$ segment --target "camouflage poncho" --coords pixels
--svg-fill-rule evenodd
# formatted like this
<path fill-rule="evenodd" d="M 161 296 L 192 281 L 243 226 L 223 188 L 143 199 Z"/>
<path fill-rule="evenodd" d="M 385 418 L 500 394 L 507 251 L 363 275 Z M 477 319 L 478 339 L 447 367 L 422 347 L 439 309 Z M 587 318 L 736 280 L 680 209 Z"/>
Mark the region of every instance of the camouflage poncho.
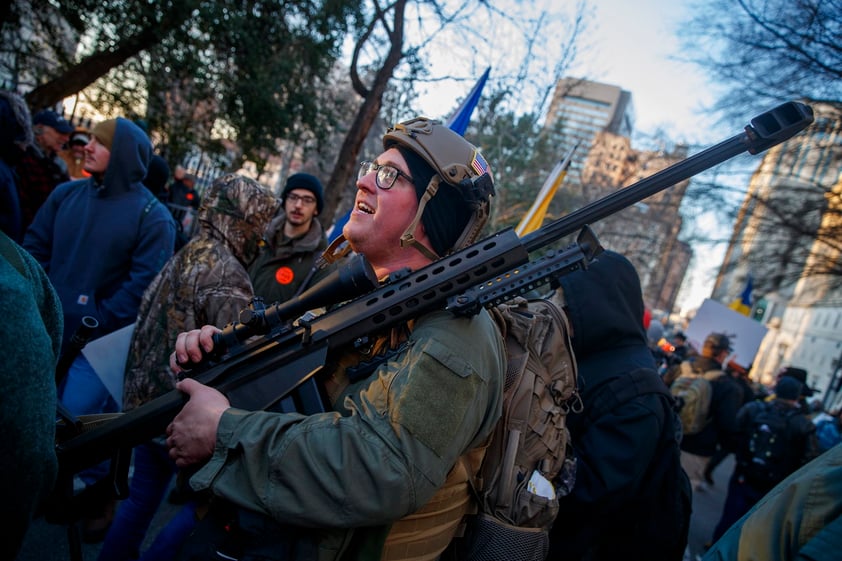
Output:
<path fill-rule="evenodd" d="M 128 411 L 173 389 L 176 379 L 169 367 L 169 360 L 178 334 L 209 324 L 221 327 L 237 319 L 239 312 L 248 305 L 254 293 L 246 269 L 256 255 L 263 232 L 279 206 L 279 200 L 254 181 L 238 175 L 228 174 L 217 179 L 209 190 L 198 213 L 199 231 L 181 250 L 172 257 L 145 292 L 140 307 L 127 362 L 123 396 L 123 409 Z"/>

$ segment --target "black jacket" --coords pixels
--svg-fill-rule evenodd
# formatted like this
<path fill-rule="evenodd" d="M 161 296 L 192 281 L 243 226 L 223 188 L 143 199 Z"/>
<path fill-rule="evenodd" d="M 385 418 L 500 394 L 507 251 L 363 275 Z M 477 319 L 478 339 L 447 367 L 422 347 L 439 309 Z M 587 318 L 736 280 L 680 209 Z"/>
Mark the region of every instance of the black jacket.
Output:
<path fill-rule="evenodd" d="M 644 308 L 638 275 L 630 262 L 617 253 L 606 251 L 586 270 L 564 276 L 560 280 L 567 311 L 573 330 L 573 345 L 579 369 L 579 387 L 583 402 L 583 413 L 567 415 L 578 465 L 575 485 L 571 494 L 561 499 L 559 516 L 553 528 L 549 560 L 578 559 L 591 550 L 592 559 L 676 559 L 654 549 L 668 545 L 663 535 L 678 534 L 675 550 L 680 560 L 687 529 L 658 529 L 656 538 L 646 526 L 662 514 L 675 519 L 673 506 L 663 504 L 662 485 L 687 482 L 678 460 L 677 418 L 666 386 L 657 374 L 642 321 Z M 630 384 L 643 384 L 649 389 L 629 391 L 632 397 L 621 403 L 613 403 L 610 410 L 593 419 L 597 404 Z M 676 492 L 665 501 L 678 500 Z M 689 502 L 689 484 L 684 498 Z M 685 515 L 689 518 L 689 504 Z"/>
<path fill-rule="evenodd" d="M 740 408 L 736 420 L 739 431 L 738 445 L 736 449 L 737 465 L 737 471 L 742 474 L 747 474 L 751 471 L 746 469 L 746 465 L 752 461 L 752 452 L 750 448 L 750 440 L 755 424 L 762 413 L 769 413 L 776 414 L 786 419 L 785 426 L 786 457 L 782 460 L 780 481 L 784 478 L 819 455 L 818 445 L 816 435 L 816 425 L 800 411 L 800 406 L 792 405 L 780 400 L 776 399 L 769 402 L 753 401 Z M 763 482 L 757 482 L 754 486 L 763 489 Z M 766 422 L 764 417 L 761 423 Z M 749 476 L 748 482 L 752 483 Z"/>

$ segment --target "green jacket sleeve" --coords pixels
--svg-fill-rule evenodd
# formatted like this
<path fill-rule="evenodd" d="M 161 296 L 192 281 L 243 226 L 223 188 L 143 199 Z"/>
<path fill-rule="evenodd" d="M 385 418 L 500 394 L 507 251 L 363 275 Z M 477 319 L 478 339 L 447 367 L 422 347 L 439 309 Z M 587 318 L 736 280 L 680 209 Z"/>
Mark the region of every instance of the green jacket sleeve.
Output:
<path fill-rule="evenodd" d="M 344 528 L 387 524 L 422 507 L 444 481 L 460 454 L 483 441 L 500 415 L 505 354 L 500 336 L 489 315 L 484 312 L 473 318 L 456 318 L 445 312 L 436 312 L 419 319 L 405 351 L 383 364 L 367 378 L 348 387 L 338 402 L 338 411 L 308 416 L 230 409 L 222 416 L 213 457 L 190 481 L 195 489 L 208 489 L 239 506 L 267 514 L 278 521 L 302 526 Z"/>
<path fill-rule="evenodd" d="M 823 548 L 821 541 L 812 544 L 813 539 L 842 516 L 842 445 L 837 445 L 794 473 L 774 488 L 748 513 L 728 530 L 704 556 L 703 561 L 790 561 L 803 550 L 812 556 L 806 559 L 828 560 L 840 558 L 838 549 Z"/>

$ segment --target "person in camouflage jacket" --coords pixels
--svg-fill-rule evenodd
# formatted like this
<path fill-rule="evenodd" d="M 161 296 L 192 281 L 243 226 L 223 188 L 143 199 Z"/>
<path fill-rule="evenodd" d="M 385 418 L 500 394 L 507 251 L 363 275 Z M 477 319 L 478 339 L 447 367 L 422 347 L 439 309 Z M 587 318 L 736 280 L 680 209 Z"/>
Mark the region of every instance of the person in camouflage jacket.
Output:
<path fill-rule="evenodd" d="M 129 411 L 173 389 L 177 380 L 169 366 L 169 355 L 173 351 L 178 333 L 207 324 L 222 326 L 237 319 L 239 312 L 249 304 L 254 292 L 246 268 L 256 256 L 263 231 L 279 207 L 279 200 L 253 180 L 232 173 L 216 179 L 198 212 L 199 230 L 183 248 L 171 258 L 144 293 L 130 347 L 125 374 L 123 401 L 124 411 Z M 135 559 L 151 519 L 176 470 L 160 443 L 150 443 L 135 448 L 135 474 L 132 479 L 129 498 L 122 504 L 107 536 L 99 559 Z"/>

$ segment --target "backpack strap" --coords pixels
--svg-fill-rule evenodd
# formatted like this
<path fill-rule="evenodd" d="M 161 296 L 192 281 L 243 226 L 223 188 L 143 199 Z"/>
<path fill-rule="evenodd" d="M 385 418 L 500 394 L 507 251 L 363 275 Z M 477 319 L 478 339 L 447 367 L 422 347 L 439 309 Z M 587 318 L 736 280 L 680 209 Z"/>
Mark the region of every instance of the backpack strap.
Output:
<path fill-rule="evenodd" d="M 594 392 L 594 396 L 590 403 L 585 409 L 586 427 L 593 423 L 601 417 L 618 406 L 638 396 L 655 393 L 664 395 L 673 404 L 673 397 L 666 385 L 654 370 L 645 368 L 639 368 L 629 373 L 615 378 L 597 387 Z"/>

